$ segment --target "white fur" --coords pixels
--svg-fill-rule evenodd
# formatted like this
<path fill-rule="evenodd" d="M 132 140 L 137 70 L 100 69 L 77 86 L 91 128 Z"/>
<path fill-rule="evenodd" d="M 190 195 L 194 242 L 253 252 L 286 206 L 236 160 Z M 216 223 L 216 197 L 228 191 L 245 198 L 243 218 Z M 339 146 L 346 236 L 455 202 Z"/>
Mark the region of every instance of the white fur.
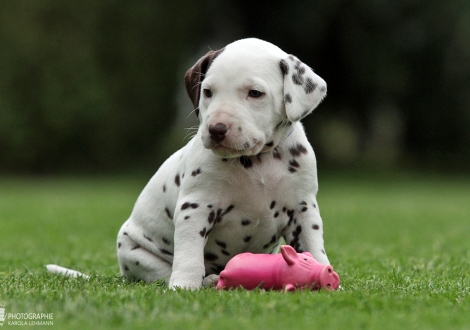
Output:
<path fill-rule="evenodd" d="M 316 159 L 299 119 L 311 112 L 320 102 L 326 93 L 326 83 L 308 67 L 270 43 L 255 39 L 245 39 L 229 44 L 211 64 L 202 82 L 199 109 L 200 126 L 196 136 L 184 147 L 171 156 L 151 179 L 138 198 L 131 216 L 123 225 L 118 235 L 118 257 L 122 275 L 130 279 L 140 279 L 150 282 L 160 279 L 168 280 L 170 287 L 199 288 L 204 277 L 221 270 L 232 256 L 242 252 L 274 253 L 281 237 L 304 251 L 309 251 L 320 263 L 329 264 L 323 245 L 323 227 L 316 198 L 317 190 Z M 296 63 L 304 68 L 302 76 L 316 82 L 315 90 L 306 94 L 303 87 L 292 82 Z M 218 123 L 226 124 L 227 132 L 223 141 L 217 142 L 210 138 L 209 127 Z M 248 96 L 251 89 L 265 93 L 262 97 L 256 98 Z M 289 73 L 284 76 L 280 68 L 281 59 L 287 64 Z M 204 88 L 213 92 L 209 98 L 203 95 Z M 293 102 L 286 102 L 286 93 L 290 93 Z"/>

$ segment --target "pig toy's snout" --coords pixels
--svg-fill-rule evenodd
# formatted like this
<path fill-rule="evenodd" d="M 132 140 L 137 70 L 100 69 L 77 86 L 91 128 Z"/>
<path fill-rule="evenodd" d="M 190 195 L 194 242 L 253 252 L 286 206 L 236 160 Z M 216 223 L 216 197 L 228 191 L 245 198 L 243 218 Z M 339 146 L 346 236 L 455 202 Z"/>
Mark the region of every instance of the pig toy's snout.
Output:
<path fill-rule="evenodd" d="M 332 266 L 326 266 L 320 271 L 319 282 L 321 287 L 327 290 L 335 290 L 339 287 L 340 279 L 338 275 L 334 270 Z"/>

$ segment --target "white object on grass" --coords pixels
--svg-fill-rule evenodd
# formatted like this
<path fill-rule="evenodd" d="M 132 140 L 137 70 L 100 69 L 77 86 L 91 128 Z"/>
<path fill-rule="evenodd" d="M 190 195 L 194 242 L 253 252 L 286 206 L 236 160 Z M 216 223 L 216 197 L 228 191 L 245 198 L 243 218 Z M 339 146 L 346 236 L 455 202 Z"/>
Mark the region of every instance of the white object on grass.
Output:
<path fill-rule="evenodd" d="M 91 277 L 87 275 L 80 272 L 53 264 L 48 264 L 50 265 L 46 265 L 47 270 L 51 273 L 62 275 L 67 277 L 71 277 L 76 278 L 81 277 L 85 279 L 89 279 Z"/>

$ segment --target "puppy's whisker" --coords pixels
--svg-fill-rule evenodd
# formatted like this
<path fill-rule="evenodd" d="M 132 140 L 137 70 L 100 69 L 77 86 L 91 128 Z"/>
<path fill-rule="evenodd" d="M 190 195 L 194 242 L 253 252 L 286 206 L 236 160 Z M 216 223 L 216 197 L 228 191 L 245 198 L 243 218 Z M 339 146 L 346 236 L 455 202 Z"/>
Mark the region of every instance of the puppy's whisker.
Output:
<path fill-rule="evenodd" d="M 198 128 L 197 126 L 193 126 L 185 129 L 187 130 L 187 131 L 183 140 L 189 139 L 189 140 L 193 138 L 197 133 Z"/>
<path fill-rule="evenodd" d="M 201 84 L 201 82 L 199 82 L 195 84 L 191 89 L 192 90 L 195 88 L 200 86 Z M 200 75 L 202 76 L 204 74 L 201 73 Z"/>
<path fill-rule="evenodd" d="M 197 109 L 198 111 L 198 108 L 194 108 L 187 116 L 186 119 L 188 119 Z"/>
<path fill-rule="evenodd" d="M 193 134 L 189 136 L 188 135 L 188 140 L 190 140 L 194 138 L 197 134 Z"/>

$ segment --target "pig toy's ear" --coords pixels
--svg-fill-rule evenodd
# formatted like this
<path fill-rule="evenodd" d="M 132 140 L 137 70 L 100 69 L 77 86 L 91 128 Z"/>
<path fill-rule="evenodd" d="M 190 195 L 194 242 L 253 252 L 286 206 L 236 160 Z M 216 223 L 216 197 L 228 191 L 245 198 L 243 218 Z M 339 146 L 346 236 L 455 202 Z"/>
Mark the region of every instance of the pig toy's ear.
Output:
<path fill-rule="evenodd" d="M 284 83 L 284 102 L 287 116 L 290 122 L 294 122 L 299 121 L 313 111 L 318 106 L 325 96 L 327 88 L 326 83 L 323 79 L 314 73 L 312 69 L 293 56 L 291 55 L 286 58 L 281 60 L 279 64 L 283 75 Z"/>
<path fill-rule="evenodd" d="M 312 254 L 309 252 L 302 252 L 302 254 L 306 255 L 312 258 L 314 258 Z"/>
<path fill-rule="evenodd" d="M 294 248 L 288 245 L 282 245 L 280 249 L 281 249 L 281 253 L 284 259 L 287 263 L 288 265 L 292 265 L 299 261 L 299 257 L 297 253 Z"/>

